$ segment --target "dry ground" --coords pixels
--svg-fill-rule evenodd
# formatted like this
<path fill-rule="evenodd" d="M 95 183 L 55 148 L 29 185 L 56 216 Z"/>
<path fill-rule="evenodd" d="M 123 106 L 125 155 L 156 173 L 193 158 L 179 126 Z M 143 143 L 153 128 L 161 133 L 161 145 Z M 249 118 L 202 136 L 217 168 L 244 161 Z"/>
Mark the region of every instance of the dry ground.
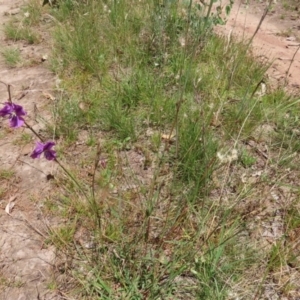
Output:
<path fill-rule="evenodd" d="M 35 141 L 27 136 L 32 136 L 27 129 L 14 130 L 9 128 L 6 120 L 1 120 L 0 143 L 0 283 L 0 300 L 9 300 L 60 299 L 56 296 L 56 292 L 48 289 L 52 279 L 52 265 L 54 261 L 55 253 L 51 247 L 45 246 L 44 242 L 47 230 L 47 222 L 41 212 L 41 200 L 45 198 L 50 188 L 50 184 L 45 177 L 54 171 L 54 165 L 44 160 L 33 161 L 29 156 Z M 36 130 L 41 130 L 46 125 L 36 119 L 36 113 L 41 111 L 45 119 L 49 114 L 47 107 L 49 101 L 43 94 L 54 86 L 54 76 L 41 61 L 41 57 L 48 51 L 43 43 L 36 45 L 29 45 L 25 42 L 12 42 L 6 40 L 2 29 L 4 24 L 15 14 L 21 14 L 20 7 L 24 1 L 12 0 L 0 1 L 0 50 L 12 46 L 20 48 L 22 58 L 25 63 L 18 68 L 9 68 L 1 56 L 0 61 L 0 80 L 11 85 L 13 100 L 23 97 L 18 101 L 28 113 L 27 120 Z M 1 84 L 0 91 L 1 104 L 9 98 L 5 85 Z M 4 211 L 8 201 L 14 199 L 15 205 L 10 215 Z M 30 67 L 25 65 L 30 60 Z"/>
<path fill-rule="evenodd" d="M 288 85 L 288 90 L 298 94 L 300 87 L 300 51 L 297 52 L 299 46 L 300 28 L 300 17 L 298 7 L 300 11 L 300 3 L 294 7 L 285 9 L 282 5 L 286 2 L 293 2 L 281 0 L 272 5 L 253 41 L 254 50 L 254 54 L 263 60 L 269 60 L 273 61 L 268 73 L 271 83 L 276 85 L 285 83 L 287 75 Z M 254 33 L 258 25 L 267 5 L 267 1 L 261 1 L 251 0 L 249 1 L 236 1 L 233 7 L 231 14 L 225 27 L 220 27 L 219 30 L 229 38 L 236 35 L 240 38 L 245 38 L 249 39 Z M 289 70 L 288 75 L 285 73 Z M 295 52 L 297 53 L 293 59 Z"/>

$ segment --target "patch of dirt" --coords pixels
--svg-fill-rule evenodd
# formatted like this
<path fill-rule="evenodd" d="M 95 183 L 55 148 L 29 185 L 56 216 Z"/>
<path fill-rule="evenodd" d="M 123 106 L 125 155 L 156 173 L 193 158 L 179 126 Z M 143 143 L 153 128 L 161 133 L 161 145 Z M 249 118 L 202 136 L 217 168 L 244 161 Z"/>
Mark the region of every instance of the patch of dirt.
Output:
<path fill-rule="evenodd" d="M 297 53 L 300 43 L 298 41 L 300 25 L 300 19 L 298 13 L 297 4 L 294 10 L 286 10 L 280 0 L 272 5 L 259 30 L 252 41 L 254 54 L 264 61 L 273 62 L 268 71 L 268 75 L 272 86 L 285 85 L 287 80 L 287 89 L 290 93 L 297 94 L 300 89 L 300 49 Z M 230 39 L 235 36 L 239 39 L 250 39 L 254 34 L 267 5 L 266 1 L 258 1 L 252 0 L 250 1 L 235 1 L 226 26 L 220 26 L 218 29 L 219 32 L 225 35 Z"/>
<path fill-rule="evenodd" d="M 49 290 L 53 276 L 53 267 L 55 259 L 55 249 L 44 244 L 47 233 L 47 221 L 41 212 L 42 201 L 52 189 L 51 182 L 47 181 L 47 174 L 54 173 L 56 165 L 43 159 L 34 160 L 29 157 L 36 140 L 29 130 L 24 128 L 14 129 L 9 128 L 8 120 L 1 118 L 0 123 L 1 130 L 0 143 L 0 284 L 0 300 L 29 300 L 40 299 L 47 300 L 62 299 L 55 289 Z M 3 31 L 3 25 L 10 20 L 11 16 L 21 13 L 20 7 L 25 2 L 16 0 L 1 0 L 0 5 L 0 51 L 10 45 L 19 48 L 25 60 L 36 61 L 30 67 L 8 68 L 2 56 L 0 60 L 0 80 L 11 85 L 12 97 L 13 101 L 23 106 L 27 113 L 26 120 L 38 133 L 46 124 L 37 119 L 37 113 L 42 115 L 44 119 L 49 118 L 49 111 L 47 107 L 50 101 L 42 94 L 54 87 L 55 78 L 37 57 L 47 51 L 46 46 L 42 44 L 30 46 L 23 42 L 12 42 L 6 40 Z M 1 109 L 3 104 L 8 98 L 7 88 L 1 82 L 0 89 Z M 13 200 L 14 206 L 9 215 L 5 210 L 9 200 Z"/>

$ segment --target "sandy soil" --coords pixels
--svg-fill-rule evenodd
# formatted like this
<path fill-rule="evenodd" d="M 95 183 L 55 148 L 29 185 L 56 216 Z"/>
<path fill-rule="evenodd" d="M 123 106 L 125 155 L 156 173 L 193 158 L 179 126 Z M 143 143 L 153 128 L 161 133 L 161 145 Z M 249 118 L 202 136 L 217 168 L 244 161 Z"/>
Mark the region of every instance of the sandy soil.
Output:
<path fill-rule="evenodd" d="M 281 1 L 277 1 L 277 3 L 273 4 L 269 12 L 263 22 L 253 41 L 254 55 L 258 56 L 263 61 L 269 61 L 273 62 L 268 71 L 270 81 L 273 86 L 285 85 L 287 81 L 287 88 L 289 92 L 298 93 L 300 88 L 300 49 L 297 53 L 300 44 L 298 36 L 299 35 L 300 19 L 297 13 L 297 7 L 293 10 L 287 10 L 282 7 Z M 227 22 L 226 26 L 220 26 L 217 30 L 229 38 L 250 39 L 253 35 L 258 25 L 267 5 L 266 1 L 258 1 L 253 0 L 249 1 L 236 1 Z M 249 4 L 244 3 L 249 2 Z"/>
<path fill-rule="evenodd" d="M 7 120 L 0 120 L 1 131 L 0 144 L 0 174 L 5 170 L 12 171 L 13 175 L 8 178 L 0 176 L 0 300 L 9 300 L 60 299 L 55 291 L 50 291 L 48 287 L 53 277 L 52 268 L 55 256 L 54 248 L 44 245 L 47 229 L 46 225 L 49 221 L 41 213 L 42 200 L 46 197 L 51 187 L 51 183 L 47 181 L 46 176 L 53 171 L 53 164 L 43 159 L 35 161 L 29 157 L 35 142 L 34 138 L 26 143 L 22 139 L 26 133 L 33 135 L 26 129 L 10 129 Z M 9 20 L 13 15 L 22 13 L 19 8 L 23 1 L 13 0 L 1 0 L 0 5 L 0 52 L 4 47 L 13 46 L 20 48 L 23 59 L 32 59 L 41 63 L 36 63 L 29 67 L 8 68 L 1 56 L 0 61 L 0 80 L 12 86 L 12 100 L 23 106 L 27 112 L 26 119 L 38 132 L 46 125 L 35 120 L 37 110 L 43 113 L 45 118 L 49 114 L 46 108 L 49 101 L 42 95 L 54 86 L 54 76 L 42 63 L 40 58 L 41 54 L 48 50 L 41 44 L 34 46 L 21 42 L 14 43 L 5 39 L 2 29 L 3 24 Z M 4 84 L 0 84 L 0 95 L 1 103 L 5 102 L 8 98 L 7 90 Z M 15 205 L 10 215 L 5 212 L 5 207 L 12 198 Z M 18 101 L 21 96 L 25 96 Z"/>
<path fill-rule="evenodd" d="M 24 143 L 21 137 L 28 133 L 26 129 L 13 130 L 9 128 L 7 120 L 1 120 L 0 149 L 0 171 L 7 170 L 13 171 L 13 175 L 9 178 L 0 177 L 0 300 L 64 299 L 58 291 L 50 288 L 55 272 L 55 249 L 44 244 L 47 233 L 47 227 L 50 221 L 41 212 L 43 201 L 51 189 L 51 182 L 46 179 L 47 175 L 55 171 L 55 166 L 50 162 L 42 160 L 33 161 L 30 156 L 34 143 L 34 139 Z M 28 112 L 27 121 L 38 131 L 42 130 L 45 124 L 34 117 L 37 110 L 45 119 L 49 117 L 49 105 L 51 101 L 44 96 L 45 92 L 51 92 L 55 84 L 55 77 L 41 61 L 41 57 L 49 51 L 44 43 L 38 45 L 30 46 L 23 42 L 13 42 L 5 40 L 2 30 L 3 24 L 9 20 L 12 14 L 22 14 L 19 8 L 23 1 L 19 0 L 0 0 L 0 51 L 4 47 L 13 45 L 21 50 L 23 58 L 32 60 L 36 62 L 29 67 L 8 68 L 3 59 L 0 57 L 0 80 L 12 85 L 13 99 L 18 99 L 22 94 L 26 95 L 18 101 Z M 254 48 L 254 53 L 262 58 L 272 58 L 274 61 L 268 72 L 271 81 L 275 84 L 283 84 L 292 59 L 298 47 L 298 43 L 295 39 L 300 23 L 299 18 L 289 18 L 282 20 L 283 11 L 278 2 L 263 23 L 253 42 Z M 217 30 L 227 36 L 251 37 L 257 26 L 266 4 L 253 1 L 250 5 L 250 9 L 243 3 L 234 5 L 232 13 L 226 26 Z M 295 56 L 287 77 L 289 90 L 298 93 L 300 86 L 300 50 Z M 1 104 L 7 100 L 7 90 L 1 83 L 0 88 Z M 10 199 L 14 199 L 15 206 L 10 214 L 5 213 L 5 208 Z"/>

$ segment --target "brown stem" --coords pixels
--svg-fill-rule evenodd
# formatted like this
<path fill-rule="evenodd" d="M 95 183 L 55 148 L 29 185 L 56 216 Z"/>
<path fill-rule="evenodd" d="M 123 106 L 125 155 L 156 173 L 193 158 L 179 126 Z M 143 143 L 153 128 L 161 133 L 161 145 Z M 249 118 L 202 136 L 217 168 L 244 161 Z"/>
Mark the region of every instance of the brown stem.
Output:
<path fill-rule="evenodd" d="M 82 187 L 75 178 L 60 162 L 56 157 L 54 161 L 61 167 L 61 168 L 74 182 L 79 188 L 87 199 L 89 199 L 88 198 Z M 28 129 L 29 129 L 38 137 L 41 142 L 44 142 L 44 140 L 41 136 L 41 135 L 36 132 L 25 120 L 24 123 Z"/>
<path fill-rule="evenodd" d="M 61 163 L 56 157 L 54 160 L 63 170 L 74 182 L 80 189 L 87 199 L 88 199 L 88 198 L 85 192 L 84 192 L 82 187 L 74 177 Z"/>
<path fill-rule="evenodd" d="M 94 163 L 94 168 L 92 178 L 92 194 L 94 200 L 95 198 L 95 177 L 96 171 L 98 167 L 100 159 L 101 151 L 101 149 L 100 142 L 97 147 L 97 151 Z"/>
<path fill-rule="evenodd" d="M 247 52 L 252 42 L 259 30 L 264 20 L 268 13 L 272 3 L 273 3 L 273 0 L 270 0 L 269 4 L 266 7 L 261 18 L 257 27 L 254 33 L 250 39 L 246 46 L 246 49 L 242 52 L 244 52 L 241 58 L 237 60 L 232 72 L 231 72 L 229 81 L 227 85 L 227 90 L 229 90 L 231 86 L 236 68 L 237 68 L 241 61 L 243 59 Z"/>
<path fill-rule="evenodd" d="M 11 86 L 9 83 L 7 86 L 9 97 L 9 99 L 8 99 L 10 103 L 12 103 L 11 92 L 10 88 Z"/>
<path fill-rule="evenodd" d="M 300 43 L 296 50 L 293 56 L 287 71 L 286 73 L 285 82 L 285 86 L 287 85 L 288 81 L 288 75 L 291 67 L 294 61 L 296 55 L 300 48 Z"/>
<path fill-rule="evenodd" d="M 248 48 L 249 47 L 253 40 L 260 28 L 265 18 L 266 17 L 273 2 L 273 0 L 270 0 L 269 4 L 266 7 L 263 14 L 257 27 L 254 33 L 250 39 L 248 44 Z"/>
<path fill-rule="evenodd" d="M 40 141 L 44 142 L 44 140 L 41 136 L 41 135 L 38 134 L 32 127 L 33 126 L 30 126 L 24 119 L 24 123 L 28 129 L 30 129 L 40 140 Z"/>
<path fill-rule="evenodd" d="M 12 86 L 9 84 L 4 83 L 6 82 L 0 81 L 0 83 L 4 84 L 6 86 L 8 93 L 9 99 L 7 100 L 11 103 L 12 103 L 11 92 L 10 87 Z"/>

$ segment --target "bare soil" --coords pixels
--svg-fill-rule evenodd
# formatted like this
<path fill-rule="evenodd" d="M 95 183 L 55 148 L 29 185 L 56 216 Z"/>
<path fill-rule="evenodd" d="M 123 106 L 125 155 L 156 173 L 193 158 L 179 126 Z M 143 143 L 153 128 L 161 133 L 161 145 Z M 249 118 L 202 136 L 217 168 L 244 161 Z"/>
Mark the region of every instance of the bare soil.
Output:
<path fill-rule="evenodd" d="M 1 131 L 0 146 L 0 254 L 0 300 L 9 300 L 60 299 L 55 290 L 49 290 L 53 276 L 53 267 L 55 256 L 55 249 L 45 245 L 48 221 L 41 212 L 43 202 L 51 188 L 51 183 L 47 181 L 47 175 L 53 172 L 55 167 L 52 163 L 42 159 L 34 161 L 29 157 L 35 142 L 35 138 L 26 141 L 25 136 L 33 136 L 28 129 L 9 129 L 8 120 L 0 120 Z M 23 60 L 30 60 L 36 62 L 30 67 L 9 68 L 1 56 L 0 61 L 0 80 L 11 85 L 12 96 L 13 100 L 23 106 L 27 113 L 26 119 L 36 131 L 41 131 L 46 124 L 36 120 L 36 111 L 41 112 L 45 119 L 50 115 L 48 107 L 49 101 L 43 94 L 54 86 L 54 76 L 41 61 L 41 56 L 48 51 L 42 43 L 38 45 L 29 45 L 25 42 L 14 42 L 6 40 L 3 31 L 3 26 L 13 15 L 21 14 L 20 7 L 24 1 L 14 0 L 0 1 L 0 52 L 4 47 L 13 46 L 20 48 Z M 1 104 L 8 100 L 8 94 L 5 85 L 0 84 L 0 94 Z M 5 210 L 6 206 L 11 199 L 15 205 L 9 215 Z M 6 176 L 1 175 L 5 173 L 11 174 Z"/>
<path fill-rule="evenodd" d="M 10 176 L 0 176 L 0 300 L 66 299 L 55 289 L 54 278 L 56 273 L 55 262 L 55 249 L 45 243 L 49 226 L 54 223 L 42 213 L 43 201 L 53 188 L 47 178 L 47 174 L 55 174 L 56 169 L 54 164 L 42 159 L 34 161 L 29 157 L 36 139 L 24 140 L 25 133 L 32 134 L 26 129 L 9 129 L 7 120 L 0 120 L 0 174 L 7 170 L 12 172 Z M 46 124 L 35 117 L 37 111 L 47 120 L 50 116 L 50 109 L 53 100 L 46 97 L 44 93 L 52 93 L 55 86 L 55 77 L 40 58 L 49 52 L 46 41 L 36 45 L 29 45 L 25 42 L 14 42 L 6 40 L 3 31 L 3 25 L 15 14 L 21 14 L 20 6 L 25 2 L 20 0 L 0 0 L 0 48 L 13 45 L 21 50 L 23 58 L 35 62 L 28 67 L 9 68 L 2 57 L 0 60 L 0 80 L 12 85 L 12 94 L 14 100 L 24 107 L 28 114 L 27 119 L 36 131 L 42 131 Z M 269 78 L 273 85 L 284 84 L 287 78 L 287 89 L 294 93 L 298 93 L 300 88 L 300 51 L 295 54 L 299 46 L 298 39 L 300 20 L 296 10 L 286 11 L 278 1 L 267 16 L 253 41 L 254 53 L 262 59 L 274 59 L 273 63 L 268 72 Z M 249 38 L 253 35 L 266 6 L 264 2 L 251 1 L 249 5 L 237 1 L 234 6 L 228 22 L 226 26 L 218 28 L 219 32 L 231 38 L 236 35 L 240 38 L 244 37 Z M 8 97 L 6 87 L 0 84 L 0 95 L 1 103 L 5 102 Z M 10 214 L 5 213 L 5 207 L 12 198 L 15 205 Z"/>
<path fill-rule="evenodd" d="M 263 61 L 273 62 L 267 72 L 272 86 L 284 85 L 290 93 L 298 94 L 300 87 L 300 51 L 298 51 L 300 44 L 299 40 L 300 34 L 300 19 L 298 7 L 300 11 L 300 4 L 293 6 L 293 8 L 285 9 L 283 6 L 283 0 L 277 1 L 271 6 L 269 11 L 253 40 L 253 47 L 254 55 Z M 256 30 L 267 6 L 267 1 L 249 0 L 251 1 L 236 1 L 227 22 L 226 26 L 220 26 L 218 29 L 219 32 L 225 35 L 230 39 L 235 38 L 248 40 L 252 37 Z"/>

